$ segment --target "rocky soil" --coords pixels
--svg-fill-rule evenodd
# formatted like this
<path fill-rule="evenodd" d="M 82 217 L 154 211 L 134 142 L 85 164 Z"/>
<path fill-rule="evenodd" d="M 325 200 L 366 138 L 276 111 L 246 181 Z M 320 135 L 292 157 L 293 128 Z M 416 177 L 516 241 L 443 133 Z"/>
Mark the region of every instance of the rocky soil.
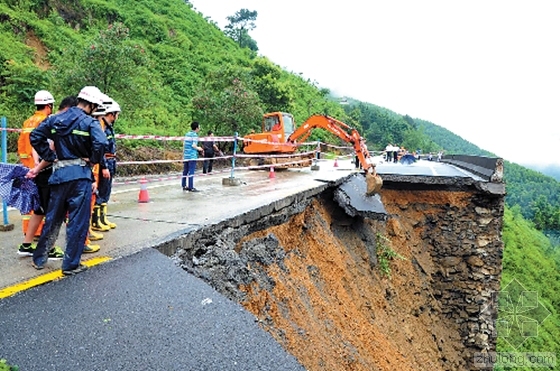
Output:
<path fill-rule="evenodd" d="M 241 303 L 272 336 L 310 370 L 460 370 L 468 368 L 460 325 L 435 295 L 441 296 L 441 292 L 434 293 L 434 280 L 441 279 L 441 272 L 434 268 L 431 247 L 426 245 L 428 229 L 432 220 L 450 208 L 461 209 L 470 205 L 472 194 L 459 192 L 415 192 L 383 190 L 382 199 L 390 216 L 386 222 L 347 216 L 333 200 L 332 191 L 294 205 L 290 214 L 271 215 L 250 226 L 245 225 L 197 236 L 197 251 L 181 250 L 174 256 L 185 269 L 206 280 L 222 293 Z M 382 244 L 397 252 L 404 259 L 396 258 L 389 262 L 390 276 L 381 273 L 378 255 Z"/>

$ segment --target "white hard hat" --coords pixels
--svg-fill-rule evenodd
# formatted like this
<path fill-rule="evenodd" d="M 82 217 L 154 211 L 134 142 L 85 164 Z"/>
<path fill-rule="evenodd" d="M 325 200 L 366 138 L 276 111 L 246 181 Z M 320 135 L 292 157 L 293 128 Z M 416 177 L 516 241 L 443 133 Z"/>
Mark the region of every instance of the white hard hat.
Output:
<path fill-rule="evenodd" d="M 54 98 L 50 92 L 45 90 L 39 90 L 35 95 L 34 99 L 35 105 L 44 105 L 51 104 L 55 102 Z"/>
<path fill-rule="evenodd" d="M 104 116 L 106 114 L 106 110 L 104 105 L 98 105 L 96 110 L 92 113 L 90 114 L 93 116 Z"/>
<path fill-rule="evenodd" d="M 100 92 L 100 93 L 102 104 L 98 105 L 98 108 L 94 111 L 92 115 L 95 116 L 102 116 L 106 114 L 107 113 L 107 109 L 111 104 L 113 101 L 110 97 L 105 94 Z"/>
<path fill-rule="evenodd" d="M 83 88 L 82 88 L 77 97 L 78 99 L 82 99 L 93 104 L 100 105 L 104 104 L 103 103 L 103 95 L 99 89 L 97 87 L 93 86 L 87 86 Z"/>
<path fill-rule="evenodd" d="M 106 107 L 106 113 L 110 113 L 121 112 L 121 110 L 120 106 L 116 101 L 112 100 L 111 104 Z"/>

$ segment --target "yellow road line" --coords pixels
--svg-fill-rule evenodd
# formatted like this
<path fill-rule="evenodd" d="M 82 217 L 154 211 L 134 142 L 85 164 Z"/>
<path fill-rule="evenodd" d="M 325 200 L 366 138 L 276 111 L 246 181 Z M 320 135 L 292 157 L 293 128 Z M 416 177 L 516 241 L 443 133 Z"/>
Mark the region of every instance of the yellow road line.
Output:
<path fill-rule="evenodd" d="M 50 272 L 31 279 L 8 287 L 0 289 L 0 300 L 7 297 L 14 295 L 19 292 L 26 290 L 30 288 L 44 284 L 64 277 L 60 269 L 55 271 Z M 82 265 L 83 264 L 89 267 L 103 263 L 107 261 L 111 260 L 111 257 L 101 256 L 82 261 Z"/>

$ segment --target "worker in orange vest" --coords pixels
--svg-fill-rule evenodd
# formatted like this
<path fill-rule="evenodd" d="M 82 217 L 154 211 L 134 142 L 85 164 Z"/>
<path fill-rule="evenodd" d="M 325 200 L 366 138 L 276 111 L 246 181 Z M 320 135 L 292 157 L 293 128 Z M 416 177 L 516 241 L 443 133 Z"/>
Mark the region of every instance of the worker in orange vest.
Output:
<path fill-rule="evenodd" d="M 30 136 L 31 132 L 53 112 L 53 108 L 55 101 L 51 93 L 46 90 L 40 90 L 35 94 L 34 101 L 36 108 L 36 112 L 23 123 L 22 130 L 18 139 L 18 155 L 21 163 L 30 169 L 36 168 L 40 161 L 40 157 L 31 145 Z M 50 189 L 47 181 L 52 173 L 52 166 L 40 172 L 34 179 L 39 191 L 40 206 L 31 213 L 23 216 L 23 224 L 24 240 L 18 249 L 18 254 L 24 256 L 32 256 L 36 246 L 33 243 L 34 237 L 40 235 L 44 221 L 50 195 Z M 48 254 L 49 259 L 62 259 L 63 255 L 63 251 L 58 247 L 53 247 Z"/>

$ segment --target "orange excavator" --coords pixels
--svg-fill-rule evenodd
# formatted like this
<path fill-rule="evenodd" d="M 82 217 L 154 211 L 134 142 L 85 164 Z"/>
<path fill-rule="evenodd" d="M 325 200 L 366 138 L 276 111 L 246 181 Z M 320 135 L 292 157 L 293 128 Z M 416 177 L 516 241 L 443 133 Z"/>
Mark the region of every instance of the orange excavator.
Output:
<path fill-rule="evenodd" d="M 366 155 L 361 145 L 361 137 L 357 130 L 338 120 L 326 115 L 313 115 L 297 128 L 292 114 L 281 112 L 273 112 L 264 115 L 261 133 L 253 133 L 245 136 L 243 150 L 247 154 L 269 155 L 294 154 L 301 143 L 305 142 L 315 128 L 327 130 L 353 146 L 359 161 L 365 171 L 367 186 L 367 195 L 378 193 L 382 185 L 382 180 L 375 170 L 375 166 L 366 160 Z M 277 164 L 281 164 L 281 158 L 267 158 Z M 285 163 L 294 162 L 293 158 L 282 161 Z M 310 157 L 308 164 L 312 161 Z"/>

